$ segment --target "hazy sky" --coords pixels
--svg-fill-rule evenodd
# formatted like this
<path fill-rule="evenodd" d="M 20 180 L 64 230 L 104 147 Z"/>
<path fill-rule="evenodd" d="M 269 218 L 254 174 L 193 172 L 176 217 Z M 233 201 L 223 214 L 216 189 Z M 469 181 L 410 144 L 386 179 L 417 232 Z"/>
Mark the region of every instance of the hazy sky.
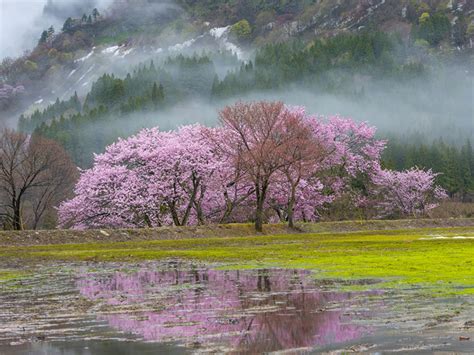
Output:
<path fill-rule="evenodd" d="M 85 0 L 54 0 L 55 4 L 65 12 L 57 14 L 57 16 L 47 16 L 43 15 L 43 8 L 48 0 L 0 0 L 0 58 L 7 56 L 16 57 L 22 54 L 25 50 L 32 49 L 36 44 L 40 37 L 42 31 L 53 25 L 58 31 L 68 16 L 78 16 L 82 15 L 82 6 L 90 7 L 90 3 L 94 3 L 102 12 L 114 0 L 90 0 L 86 2 Z"/>
<path fill-rule="evenodd" d="M 40 17 L 44 5 L 47 0 L 0 0 L 0 58 L 7 56 L 15 57 L 22 54 L 24 50 L 31 49 L 40 36 L 40 32 L 36 34 L 39 25 L 37 21 Z"/>

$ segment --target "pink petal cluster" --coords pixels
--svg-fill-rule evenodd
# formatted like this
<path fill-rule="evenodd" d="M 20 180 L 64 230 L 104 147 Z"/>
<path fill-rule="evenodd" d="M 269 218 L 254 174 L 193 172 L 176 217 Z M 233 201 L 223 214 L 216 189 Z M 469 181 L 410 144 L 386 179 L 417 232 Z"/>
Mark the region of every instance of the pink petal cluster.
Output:
<path fill-rule="evenodd" d="M 139 227 L 169 225 L 169 224 L 182 225 L 197 223 L 204 215 L 209 216 L 217 203 L 214 199 L 220 188 L 220 178 L 228 169 L 213 153 L 202 132 L 204 128 L 198 125 L 184 126 L 175 132 L 161 132 L 157 128 L 147 129 L 127 139 L 122 139 L 108 147 L 105 153 L 95 156 L 95 163 L 91 169 L 83 171 L 75 190 L 76 197 L 60 205 L 60 221 L 64 225 L 72 222 L 75 228 L 111 227 Z"/>
<path fill-rule="evenodd" d="M 437 206 L 437 201 L 447 198 L 446 192 L 441 188 L 435 184 L 435 179 L 438 174 L 433 173 L 431 170 L 425 171 L 415 167 L 409 170 L 403 171 L 379 170 L 373 177 L 373 182 L 375 186 L 373 192 L 376 198 L 376 205 L 380 217 L 394 216 L 396 217 L 406 215 L 416 217 L 423 214 Z"/>
<path fill-rule="evenodd" d="M 75 188 L 75 197 L 59 206 L 60 226 L 79 229 L 104 227 L 113 228 L 131 228 L 212 223 L 253 221 L 256 202 L 255 190 L 255 172 L 248 162 L 259 157 L 239 155 L 240 162 L 234 161 L 239 143 L 238 137 L 224 125 L 216 128 L 207 128 L 197 124 L 182 127 L 175 131 L 164 132 L 156 128 L 146 129 L 127 139 L 122 139 L 106 148 L 105 153 L 95 156 L 94 167 L 83 172 Z M 336 116 L 327 117 L 307 115 L 302 107 L 285 107 L 273 139 L 284 141 L 286 135 L 295 135 L 295 146 L 300 145 L 300 149 L 290 154 L 291 140 L 282 151 L 265 152 L 265 157 L 271 157 L 273 165 L 260 162 L 261 169 L 275 169 L 270 175 L 265 208 L 267 221 L 286 221 L 292 205 L 293 219 L 305 221 L 318 220 L 319 212 L 348 190 L 354 195 L 353 203 L 360 207 L 376 207 L 378 216 L 401 215 L 420 215 L 434 207 L 439 200 L 446 197 L 444 191 L 435 185 L 435 173 L 418 169 L 401 172 L 380 169 L 380 160 L 386 142 L 375 138 L 375 128 L 348 118 Z M 316 146 L 314 159 L 295 159 L 309 151 L 301 148 L 301 138 L 292 131 L 296 121 L 311 131 L 311 140 Z M 239 127 L 251 139 L 260 140 L 258 127 Z M 355 191 L 351 186 L 356 179 L 363 181 L 365 191 Z M 257 149 L 250 154 L 260 154 Z"/>

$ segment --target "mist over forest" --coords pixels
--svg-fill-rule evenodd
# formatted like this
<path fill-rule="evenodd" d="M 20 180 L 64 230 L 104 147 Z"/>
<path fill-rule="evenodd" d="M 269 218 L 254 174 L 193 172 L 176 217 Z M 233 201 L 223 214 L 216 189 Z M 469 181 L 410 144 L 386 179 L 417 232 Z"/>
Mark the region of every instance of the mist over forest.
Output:
<path fill-rule="evenodd" d="M 338 115 L 376 126 L 378 138 L 389 140 L 382 162 L 388 167 L 401 170 L 416 166 L 444 174 L 437 178 L 452 195 L 468 196 L 474 177 L 463 177 L 463 168 L 474 137 L 474 112 L 473 9 L 470 1 L 382 1 L 368 2 L 353 0 L 338 5 L 328 1 L 310 1 L 292 4 L 280 1 L 213 1 L 97 0 L 61 2 L 53 0 L 22 2 L 6 0 L 2 5 L 2 35 L 0 75 L 0 117 L 2 126 L 50 139 L 60 144 L 80 168 L 91 168 L 96 153 L 102 153 L 107 145 L 136 133 L 144 128 L 158 127 L 162 130 L 173 130 L 183 125 L 199 123 L 208 126 L 216 126 L 221 108 L 242 101 L 281 101 L 288 105 L 305 107 L 307 113 L 330 117 Z M 449 170 L 449 161 L 456 161 L 458 168 Z"/>
<path fill-rule="evenodd" d="M 472 353 L 474 333 L 474 0 L 0 0 L 0 350 L 0 354 L 237 354 Z"/>
<path fill-rule="evenodd" d="M 79 50 L 71 64 L 67 64 L 48 72 L 48 80 L 42 82 L 40 88 L 35 87 L 29 99 L 42 104 L 28 107 L 32 102 L 25 103 L 20 110 L 7 110 L 3 122 L 14 128 L 20 114 L 44 107 L 56 99 L 67 100 L 76 91 L 83 101 L 93 82 L 105 73 L 113 74 L 122 79 L 139 66 L 149 64 L 151 60 L 161 63 L 178 55 L 192 56 L 210 53 L 213 69 L 196 92 L 185 93 L 186 99 L 179 103 L 180 107 L 168 110 L 167 117 L 158 112 L 154 119 L 150 114 L 133 114 L 133 121 L 139 122 L 138 127 L 145 125 L 171 125 L 194 121 L 211 122 L 217 118 L 217 112 L 225 103 L 233 100 L 258 98 L 271 99 L 281 99 L 295 105 L 305 105 L 312 113 L 349 115 L 359 120 L 366 120 L 377 126 L 382 132 L 409 134 L 421 132 L 430 139 L 442 136 L 453 141 L 473 136 L 473 80 L 472 57 L 467 53 L 444 55 L 434 55 L 430 53 L 433 49 L 423 47 L 423 43 L 410 44 L 395 35 L 391 38 L 393 48 L 385 53 L 394 63 L 421 63 L 423 68 L 408 75 L 388 69 L 385 73 L 376 70 L 371 73 L 371 63 L 348 69 L 351 64 L 334 65 L 324 68 L 324 79 L 306 80 L 304 75 L 315 75 L 308 72 L 281 78 L 284 83 L 273 83 L 259 90 L 258 86 L 224 94 L 225 98 L 211 97 L 213 74 L 223 79 L 230 70 L 238 73 L 240 66 L 255 60 L 255 54 L 259 46 L 233 36 L 227 27 L 213 27 L 204 21 L 208 28 L 195 36 L 173 28 L 183 26 L 176 24 L 165 29 L 166 40 L 155 43 L 140 43 L 143 39 L 124 40 L 108 47 Z M 59 22 L 68 17 L 78 17 L 96 7 L 120 17 L 121 6 L 110 7 L 110 3 L 90 0 L 86 2 L 47 2 L 41 11 L 30 11 L 32 22 L 43 28 L 47 28 L 52 25 L 60 28 Z M 121 26 L 134 28 L 144 26 L 157 17 L 167 23 L 167 16 L 185 12 L 185 8 L 179 2 L 157 2 L 143 10 L 139 5 L 127 7 L 132 9 Z M 35 39 L 35 35 L 17 33 L 21 37 L 10 36 L 2 40 L 2 49 L 9 48 L 10 42 L 31 50 L 24 38 Z M 186 117 L 187 107 L 191 101 L 189 112 L 197 114 L 193 107 L 198 100 L 203 106 L 197 117 Z M 117 117 L 115 126 L 125 125 L 127 133 L 135 128 L 130 127 L 130 119 Z M 230 58 L 223 60 L 211 58 L 216 51 L 224 51 Z M 2 53 L 2 57 L 19 55 L 14 51 Z M 297 37 L 287 40 L 311 43 Z M 181 117 L 172 116 L 173 112 L 184 113 Z M 8 1 L 3 7 L 14 7 Z M 377 59 L 378 64 L 387 58 Z M 291 59 L 285 65 L 292 66 Z M 41 31 L 36 29 L 36 38 Z M 179 67 L 170 71 L 180 71 Z M 33 3 L 40 8 L 39 2 Z"/>

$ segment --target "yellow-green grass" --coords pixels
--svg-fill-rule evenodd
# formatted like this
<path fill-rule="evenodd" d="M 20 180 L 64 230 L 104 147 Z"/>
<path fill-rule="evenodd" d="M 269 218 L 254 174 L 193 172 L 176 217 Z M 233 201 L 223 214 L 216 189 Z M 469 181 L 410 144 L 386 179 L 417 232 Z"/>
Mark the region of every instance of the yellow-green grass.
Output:
<path fill-rule="evenodd" d="M 213 224 L 197 226 L 165 227 L 138 229 L 73 230 L 42 230 L 34 231 L 30 230 L 18 231 L 0 231 L 0 250 L 3 246 L 26 245 L 65 244 L 108 242 L 142 241 L 178 239 L 227 237 L 242 237 L 255 235 L 254 225 L 250 223 L 233 223 L 231 224 Z M 392 220 L 365 220 L 311 223 L 297 223 L 298 233 L 327 233 L 382 230 L 398 230 L 424 228 L 441 228 L 474 226 L 474 218 L 449 218 L 445 219 L 414 219 Z M 296 234 L 294 230 L 289 229 L 285 223 L 264 224 L 263 235 L 278 235 L 291 233 Z"/>
<path fill-rule="evenodd" d="M 111 260 L 118 261 L 178 258 L 221 263 L 226 267 L 270 267 L 301 268 L 314 270 L 316 277 L 325 278 L 364 279 L 368 278 L 381 280 L 384 288 L 420 286 L 424 289 L 439 293 L 474 294 L 474 238 L 474 227 L 457 227 L 453 228 L 426 228 L 405 230 L 348 232 L 338 233 L 308 233 L 236 237 L 230 237 L 106 243 L 71 244 L 39 246 L 5 247 L 0 251 L 0 258 L 9 257 L 23 259 L 38 258 L 56 260 Z M 448 237 L 445 239 L 436 239 L 432 236 Z M 467 239 L 457 239 L 461 236 Z"/>
<path fill-rule="evenodd" d="M 0 269 L 0 283 L 3 282 L 19 279 L 25 276 L 25 273 L 21 271 L 13 270 L 4 270 Z"/>

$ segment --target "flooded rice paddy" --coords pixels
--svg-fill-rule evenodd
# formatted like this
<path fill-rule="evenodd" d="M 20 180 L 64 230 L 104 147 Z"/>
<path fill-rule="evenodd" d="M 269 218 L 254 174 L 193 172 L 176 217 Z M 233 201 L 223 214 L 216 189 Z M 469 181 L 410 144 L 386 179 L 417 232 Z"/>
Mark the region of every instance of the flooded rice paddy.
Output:
<path fill-rule="evenodd" d="M 474 352 L 474 300 L 467 296 L 435 298 L 412 289 L 382 290 L 376 280 L 349 281 L 318 279 L 309 271 L 285 269 L 224 270 L 215 265 L 194 264 L 175 261 L 135 263 L 89 262 L 44 262 L 28 266 L 29 272 L 22 277 L 0 283 L 0 354 L 139 354 L 224 353 L 259 353 L 288 351 L 292 353 L 329 352 L 420 352 L 445 351 Z M 0 265 L 2 269 L 14 270 L 16 265 Z"/>

